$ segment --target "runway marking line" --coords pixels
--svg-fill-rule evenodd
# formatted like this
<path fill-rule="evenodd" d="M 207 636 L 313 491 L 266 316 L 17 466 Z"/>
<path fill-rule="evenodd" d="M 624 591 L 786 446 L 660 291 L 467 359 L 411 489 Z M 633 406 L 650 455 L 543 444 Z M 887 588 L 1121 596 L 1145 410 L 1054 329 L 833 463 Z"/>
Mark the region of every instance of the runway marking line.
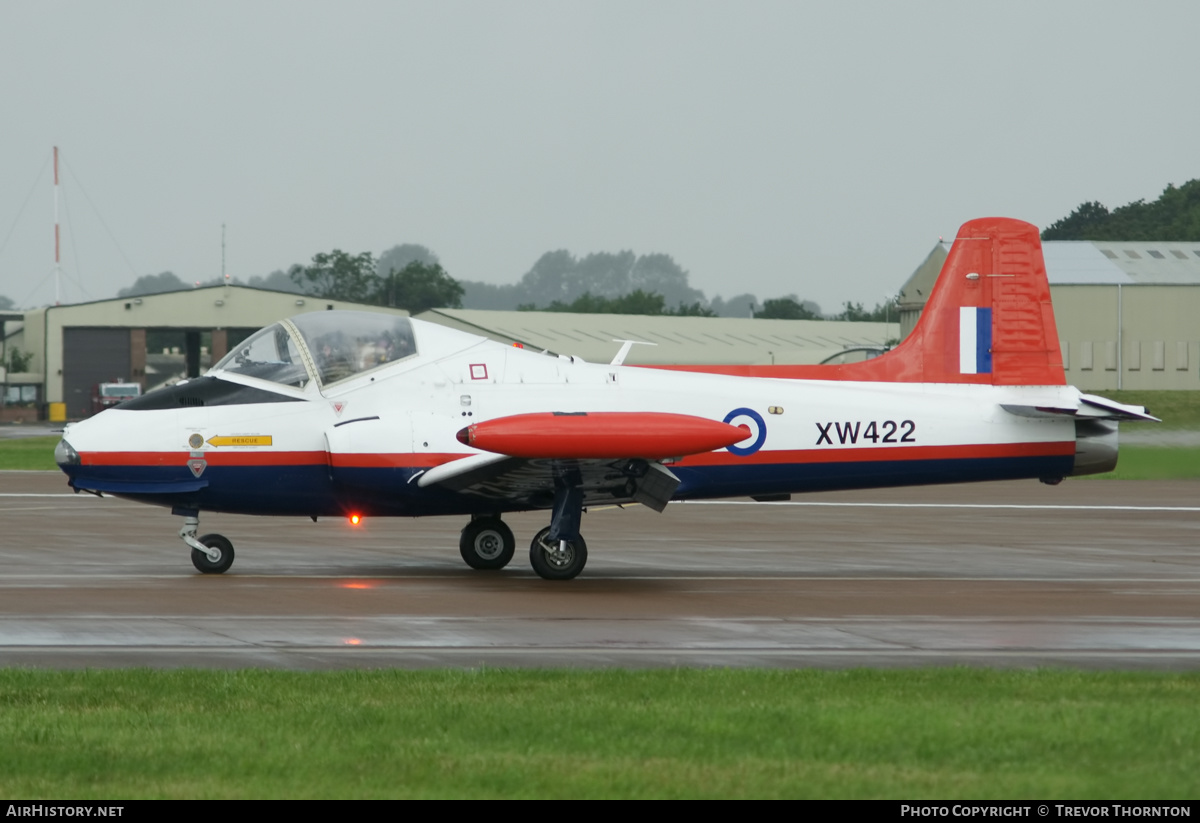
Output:
<path fill-rule="evenodd" d="M 1200 583 L 1200 578 L 1175 577 L 1165 578 L 1014 577 L 887 576 L 883 577 L 804 575 L 779 575 L 764 571 L 761 575 L 588 575 L 580 581 L 614 582 L 631 581 L 730 582 L 746 581 L 757 582 L 871 582 L 875 583 L 924 582 L 1035 583 L 1056 584 L 1169 584 L 1184 585 Z M 461 581 L 476 579 L 465 574 L 397 574 L 385 576 L 276 574 L 237 573 L 225 575 L 223 579 L 230 582 L 243 580 L 322 581 L 364 580 L 390 582 Z M 107 573 L 99 572 L 86 574 L 6 574 L 0 581 L 0 589 L 21 587 L 16 585 L 33 581 L 65 581 L 170 580 L 186 581 L 207 580 L 194 574 Z M 506 580 L 535 582 L 540 579 L 523 573 L 505 576 Z"/>
<path fill-rule="evenodd" d="M 1200 507 L 1176 506 L 1083 505 L 1073 504 L 1004 504 L 855 502 L 785 501 L 766 503 L 736 500 L 690 500 L 676 502 L 682 505 L 788 506 L 800 507 L 885 508 L 977 509 L 1058 510 L 1103 511 L 1145 511 L 1200 512 Z M 0 493 L 0 498 L 76 498 L 80 495 L 61 493 Z"/>
<path fill-rule="evenodd" d="M 751 501 L 727 500 L 703 500 L 701 501 L 679 501 L 687 505 L 723 505 L 825 507 L 912 508 L 963 509 L 1009 509 L 1054 510 L 1117 511 L 1161 511 L 1200 512 L 1200 507 L 1170 506 L 1083 505 L 1069 504 L 969 504 L 947 503 L 898 503 L 876 502 L 831 502 L 785 501 L 762 503 Z"/>

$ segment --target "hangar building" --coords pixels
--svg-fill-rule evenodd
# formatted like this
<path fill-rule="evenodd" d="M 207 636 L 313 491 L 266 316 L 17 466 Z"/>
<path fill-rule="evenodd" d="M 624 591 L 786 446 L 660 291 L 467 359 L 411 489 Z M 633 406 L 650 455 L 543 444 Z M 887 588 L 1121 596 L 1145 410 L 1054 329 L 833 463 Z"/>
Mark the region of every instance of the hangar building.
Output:
<path fill-rule="evenodd" d="M 899 336 L 899 323 L 888 323 L 563 313 L 453 309 L 433 309 L 417 317 L 506 343 L 519 343 L 528 348 L 578 356 L 590 362 L 610 362 L 627 339 L 649 345 L 634 345 L 623 362 L 632 365 L 675 364 L 814 364 L 833 357 L 861 359 L 895 343 Z"/>
<path fill-rule="evenodd" d="M 1043 241 L 1043 251 L 1068 382 L 1085 390 L 1200 390 L 1200 242 L 1092 241 Z M 900 294 L 901 335 L 911 332 L 952 244 L 940 241 L 902 287 Z"/>

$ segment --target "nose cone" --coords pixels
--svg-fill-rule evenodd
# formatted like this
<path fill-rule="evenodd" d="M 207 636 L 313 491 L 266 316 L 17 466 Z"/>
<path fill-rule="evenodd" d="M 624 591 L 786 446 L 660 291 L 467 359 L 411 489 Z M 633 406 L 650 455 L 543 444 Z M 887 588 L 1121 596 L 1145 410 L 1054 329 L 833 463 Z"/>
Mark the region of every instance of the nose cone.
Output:
<path fill-rule="evenodd" d="M 78 453 L 64 437 L 57 445 L 54 452 L 55 462 L 65 471 L 68 467 L 79 466 L 81 461 Z"/>

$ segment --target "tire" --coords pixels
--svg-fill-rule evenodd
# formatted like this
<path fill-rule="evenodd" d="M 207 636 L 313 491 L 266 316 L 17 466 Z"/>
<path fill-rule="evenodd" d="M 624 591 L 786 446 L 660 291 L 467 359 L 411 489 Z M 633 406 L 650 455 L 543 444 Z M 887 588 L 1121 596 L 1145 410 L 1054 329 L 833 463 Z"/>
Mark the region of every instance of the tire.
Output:
<path fill-rule="evenodd" d="M 217 561 L 211 560 L 208 555 L 197 549 L 192 550 L 191 557 L 193 564 L 199 572 L 206 574 L 222 574 L 230 568 L 234 560 L 234 550 L 231 542 L 220 534 L 208 534 L 198 538 L 198 542 L 221 553 Z"/>
<path fill-rule="evenodd" d="M 511 560 L 515 553 L 515 538 L 510 528 L 501 519 L 488 517 L 473 520 L 462 530 L 460 538 L 460 554 L 467 565 L 476 570 L 496 570 L 504 568 Z"/>
<path fill-rule="evenodd" d="M 568 542 L 565 555 L 561 554 L 556 547 L 548 545 L 546 541 L 550 528 L 546 527 L 535 536 L 530 546 L 530 562 L 535 572 L 545 580 L 566 580 L 573 579 L 583 570 L 587 560 L 587 546 L 581 535 L 573 541 Z"/>

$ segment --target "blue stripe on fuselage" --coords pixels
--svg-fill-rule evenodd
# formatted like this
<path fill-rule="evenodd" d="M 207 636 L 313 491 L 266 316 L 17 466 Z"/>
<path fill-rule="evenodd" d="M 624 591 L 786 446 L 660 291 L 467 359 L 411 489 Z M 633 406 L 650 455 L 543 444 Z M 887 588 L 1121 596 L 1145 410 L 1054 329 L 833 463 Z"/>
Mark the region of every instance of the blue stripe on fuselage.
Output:
<path fill-rule="evenodd" d="M 142 484 L 136 493 L 118 493 L 121 497 L 164 506 L 181 506 L 208 511 L 266 515 L 339 516 L 353 512 L 373 516 L 412 516 L 469 514 L 481 511 L 514 511 L 526 506 L 438 488 L 421 488 L 413 480 L 420 468 L 359 468 L 339 470 L 339 481 L 332 481 L 326 464 L 277 466 L 209 466 L 202 475 L 208 486 L 193 492 L 171 493 L 168 485 L 195 479 L 186 467 L 78 466 L 65 467 L 75 487 L 85 490 L 110 481 Z M 682 482 L 674 499 L 694 499 L 1010 479 L 1066 476 L 1072 471 L 1074 458 L 1070 455 L 814 463 L 796 463 L 671 467 Z M 162 484 L 163 491 L 153 491 L 154 484 Z"/>

